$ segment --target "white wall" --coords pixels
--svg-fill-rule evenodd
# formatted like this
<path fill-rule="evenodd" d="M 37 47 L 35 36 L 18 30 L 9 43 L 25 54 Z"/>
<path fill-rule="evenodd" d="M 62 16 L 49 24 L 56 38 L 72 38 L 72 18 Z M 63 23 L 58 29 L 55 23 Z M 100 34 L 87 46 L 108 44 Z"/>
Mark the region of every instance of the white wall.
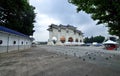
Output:
<path fill-rule="evenodd" d="M 4 32 L 0 32 L 0 40 L 2 40 L 2 44 L 0 44 L 0 54 L 2 52 L 6 52 L 15 50 L 19 50 L 17 51 L 30 48 L 31 44 L 31 40 L 28 38 L 23 37 L 18 35 L 10 34 Z M 14 43 L 15 41 L 15 45 Z M 22 43 L 23 43 L 23 44 L 22 45 Z"/>
<path fill-rule="evenodd" d="M 0 40 L 4 40 L 2 42 L 4 43 L 0 44 L 0 46 L 6 46 L 8 38 L 8 34 L 5 34 L 0 32 Z"/>

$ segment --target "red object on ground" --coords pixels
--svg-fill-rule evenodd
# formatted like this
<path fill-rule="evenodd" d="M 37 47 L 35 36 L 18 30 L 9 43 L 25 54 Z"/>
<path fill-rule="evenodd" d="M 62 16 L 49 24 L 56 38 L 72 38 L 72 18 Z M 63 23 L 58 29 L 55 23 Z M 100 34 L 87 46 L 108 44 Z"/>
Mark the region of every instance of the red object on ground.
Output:
<path fill-rule="evenodd" d="M 117 49 L 117 45 L 113 44 L 107 44 L 106 47 L 107 50 L 116 50 Z"/>
<path fill-rule="evenodd" d="M 109 40 L 103 43 L 104 44 L 106 49 L 109 50 L 117 50 L 118 46 L 118 43 L 111 40 Z"/>

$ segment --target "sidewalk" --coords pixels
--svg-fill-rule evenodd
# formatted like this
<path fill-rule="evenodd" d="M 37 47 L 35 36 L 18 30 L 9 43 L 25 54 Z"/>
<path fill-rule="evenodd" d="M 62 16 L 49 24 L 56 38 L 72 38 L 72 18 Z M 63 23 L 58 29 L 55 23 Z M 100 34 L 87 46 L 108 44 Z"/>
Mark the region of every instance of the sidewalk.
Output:
<path fill-rule="evenodd" d="M 119 66 L 118 68 L 113 68 L 109 66 L 109 64 L 106 66 L 101 65 L 96 63 L 92 63 L 86 60 L 83 59 L 85 58 L 80 58 L 72 56 L 62 54 L 58 53 L 60 54 L 53 52 L 49 52 L 52 51 L 48 49 L 46 45 L 45 47 L 40 46 L 39 47 L 35 47 L 28 50 L 26 50 L 19 52 L 13 52 L 6 54 L 5 53 L 0 55 L 0 76 L 119 76 L 120 74 Z M 87 57 L 86 55 L 85 57 Z M 101 60 L 100 62 L 102 62 Z M 109 63 L 109 60 L 108 61 Z"/>

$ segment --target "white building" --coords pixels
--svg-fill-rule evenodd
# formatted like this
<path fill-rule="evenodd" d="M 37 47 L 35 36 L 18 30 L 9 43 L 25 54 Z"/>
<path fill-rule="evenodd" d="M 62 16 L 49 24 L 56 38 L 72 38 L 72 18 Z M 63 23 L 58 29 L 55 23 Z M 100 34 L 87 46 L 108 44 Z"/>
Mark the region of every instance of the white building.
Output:
<path fill-rule="evenodd" d="M 10 29 L 6 28 L 2 26 L 0 26 L 0 53 L 5 52 L 13 51 L 14 50 L 18 50 L 16 51 L 27 49 L 31 47 L 32 40 L 30 39 L 31 38 L 23 34 Z"/>
<path fill-rule="evenodd" d="M 51 24 L 47 30 L 49 31 L 49 36 L 48 45 L 54 45 L 54 44 L 58 45 L 62 45 L 66 43 L 76 43 L 74 44 L 79 43 L 83 43 L 83 33 L 79 30 L 76 29 L 76 27 L 70 25 L 66 25 L 66 26 L 60 24 L 60 25 Z M 54 42 L 55 40 L 55 44 Z"/>

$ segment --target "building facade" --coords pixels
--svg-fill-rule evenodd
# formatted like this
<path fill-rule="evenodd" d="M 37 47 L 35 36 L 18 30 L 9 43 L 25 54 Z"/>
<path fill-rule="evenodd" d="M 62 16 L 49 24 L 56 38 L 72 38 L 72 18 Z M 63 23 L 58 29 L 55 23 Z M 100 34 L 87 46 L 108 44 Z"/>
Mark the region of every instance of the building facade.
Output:
<path fill-rule="evenodd" d="M 69 42 L 73 43 L 71 42 L 82 43 L 83 41 L 83 33 L 79 30 L 77 30 L 77 28 L 73 26 L 69 25 L 65 25 L 67 26 L 63 25 L 59 24 L 61 25 L 59 25 L 51 24 L 47 30 L 49 31 L 49 34 L 48 45 L 54 45 L 54 44 L 58 45 L 62 45 L 68 42 Z"/>
<path fill-rule="evenodd" d="M 0 26 L 0 53 L 5 52 L 7 52 L 15 50 L 19 51 L 22 50 L 30 48 L 31 46 L 32 41 L 31 38 L 23 34 L 10 29 L 6 28 L 2 26 Z"/>

